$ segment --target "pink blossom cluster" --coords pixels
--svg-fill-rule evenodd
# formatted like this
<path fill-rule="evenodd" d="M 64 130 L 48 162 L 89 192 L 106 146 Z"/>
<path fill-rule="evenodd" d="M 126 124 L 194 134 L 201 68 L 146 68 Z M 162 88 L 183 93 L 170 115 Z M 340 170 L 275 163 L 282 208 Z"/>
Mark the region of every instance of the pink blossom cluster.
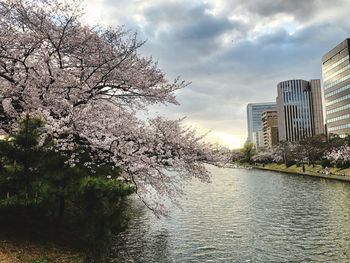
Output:
<path fill-rule="evenodd" d="M 257 153 L 252 157 L 252 161 L 257 162 L 270 162 L 275 161 L 276 157 L 276 153 L 275 149 L 271 148 L 272 149 L 268 149 L 261 151 L 260 151 Z"/>
<path fill-rule="evenodd" d="M 335 162 L 345 163 L 350 162 L 350 147 L 349 145 L 345 145 L 333 149 L 330 151 L 326 153 L 324 157 L 329 160 Z"/>
<path fill-rule="evenodd" d="M 286 161 L 285 160 L 285 159 L 298 162 L 298 161 L 303 160 L 306 154 L 300 148 L 300 144 L 296 142 L 284 142 L 272 148 L 263 149 L 259 151 L 253 156 L 252 157 L 252 161 L 257 162 L 274 162 L 278 163 Z"/>

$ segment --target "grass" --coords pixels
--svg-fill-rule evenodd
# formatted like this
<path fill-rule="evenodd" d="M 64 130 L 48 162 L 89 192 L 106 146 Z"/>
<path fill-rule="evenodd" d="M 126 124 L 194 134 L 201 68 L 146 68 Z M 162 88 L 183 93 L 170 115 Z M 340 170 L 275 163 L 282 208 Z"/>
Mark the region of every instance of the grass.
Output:
<path fill-rule="evenodd" d="M 322 177 L 324 176 L 329 178 L 332 179 L 339 179 L 350 180 L 350 168 L 344 169 L 334 167 L 330 167 L 329 170 L 330 174 L 328 175 L 323 174 L 324 170 L 321 165 L 315 165 L 314 167 L 311 165 L 305 165 L 305 172 L 302 171 L 302 166 L 293 165 L 289 167 L 287 167 L 283 164 L 269 163 L 271 164 L 264 164 L 266 165 L 258 164 L 255 167 L 263 169 L 290 173 L 303 174 Z"/>

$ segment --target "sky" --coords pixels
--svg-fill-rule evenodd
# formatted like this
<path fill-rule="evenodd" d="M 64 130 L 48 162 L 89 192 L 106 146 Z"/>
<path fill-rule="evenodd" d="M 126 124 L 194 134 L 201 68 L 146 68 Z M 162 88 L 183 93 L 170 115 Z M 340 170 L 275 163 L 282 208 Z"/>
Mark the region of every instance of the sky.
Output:
<path fill-rule="evenodd" d="M 140 40 L 147 40 L 140 50 L 141 54 L 153 57 L 170 80 L 180 75 L 182 79 L 192 82 L 189 86 L 177 92 L 177 96 L 180 106 L 171 105 L 159 107 L 153 107 L 150 111 L 174 119 L 186 117 L 185 124 L 194 126 L 200 134 L 210 131 L 207 140 L 220 143 L 230 148 L 238 148 L 243 145 L 247 137 L 246 105 L 250 103 L 275 101 L 278 82 L 290 79 L 314 79 L 321 78 L 321 57 L 336 45 L 350 36 L 350 0 L 186 0 L 86 0 L 86 13 L 91 22 L 109 26 L 124 25 L 126 29 L 137 32 Z"/>

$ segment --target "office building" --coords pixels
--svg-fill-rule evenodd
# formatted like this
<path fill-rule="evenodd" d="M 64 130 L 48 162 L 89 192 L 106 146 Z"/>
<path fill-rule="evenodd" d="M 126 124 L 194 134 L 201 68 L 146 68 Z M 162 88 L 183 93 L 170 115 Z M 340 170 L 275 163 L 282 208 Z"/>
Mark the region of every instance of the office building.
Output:
<path fill-rule="evenodd" d="M 264 146 L 264 141 L 263 130 L 258 130 L 260 131 L 253 132 L 253 137 L 252 142 L 257 149 L 259 148 L 263 148 Z"/>
<path fill-rule="evenodd" d="M 263 146 L 266 148 L 270 148 L 278 144 L 278 120 L 277 109 L 276 107 L 265 110 L 262 114 L 263 132 Z"/>
<path fill-rule="evenodd" d="M 256 144 L 256 143 L 259 139 L 260 135 L 259 134 L 255 134 L 255 140 L 253 140 L 253 134 L 257 132 L 262 131 L 262 123 L 261 116 L 262 114 L 265 110 L 270 108 L 276 106 L 276 102 L 268 102 L 266 103 L 249 103 L 247 106 L 247 118 L 248 136 L 247 141 L 251 142 Z M 256 146 L 258 146 L 261 144 L 259 143 L 260 144 Z"/>
<path fill-rule="evenodd" d="M 297 80 L 289 80 L 281 82 L 277 85 L 278 94 L 277 98 L 278 130 L 279 141 L 297 141 L 320 134 L 325 134 L 324 127 L 322 100 L 322 92 L 320 82 L 320 80 L 312 80 L 308 81 L 299 79 Z"/>
<path fill-rule="evenodd" d="M 339 44 L 322 57 L 322 62 L 323 84 L 325 101 L 326 115 L 326 119 L 328 134 L 336 134 L 343 138 L 350 133 L 350 62 L 349 58 L 350 52 L 349 53 L 350 39 L 348 38 Z"/>

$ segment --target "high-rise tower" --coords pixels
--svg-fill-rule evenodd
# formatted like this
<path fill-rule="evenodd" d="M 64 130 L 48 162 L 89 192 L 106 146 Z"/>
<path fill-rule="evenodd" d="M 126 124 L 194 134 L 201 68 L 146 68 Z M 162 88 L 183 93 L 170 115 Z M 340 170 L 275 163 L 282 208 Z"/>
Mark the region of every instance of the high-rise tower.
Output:
<path fill-rule="evenodd" d="M 289 80 L 281 82 L 277 85 L 278 92 L 277 101 L 278 123 L 278 132 L 280 141 L 297 141 L 319 134 L 324 134 L 324 126 L 322 102 L 322 92 L 320 82 L 320 80 L 312 80 L 308 81 L 299 79 L 297 80 Z"/>
<path fill-rule="evenodd" d="M 326 119 L 328 134 L 336 134 L 343 137 L 350 133 L 350 61 L 349 57 L 350 53 L 349 49 L 350 45 L 350 39 L 348 38 L 339 44 L 322 57 L 322 62 L 323 84 L 325 97 Z"/>

